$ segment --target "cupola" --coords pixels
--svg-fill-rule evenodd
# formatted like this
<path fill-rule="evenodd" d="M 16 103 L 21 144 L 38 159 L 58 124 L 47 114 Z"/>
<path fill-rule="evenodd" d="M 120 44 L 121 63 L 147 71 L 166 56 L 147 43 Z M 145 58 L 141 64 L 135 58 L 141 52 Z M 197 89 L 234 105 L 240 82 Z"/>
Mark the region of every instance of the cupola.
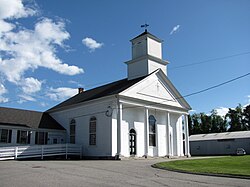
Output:
<path fill-rule="evenodd" d="M 167 76 L 166 64 L 167 66 L 168 62 L 163 60 L 162 59 L 162 43 L 163 41 L 150 33 L 146 30 L 144 32 L 131 40 L 130 40 L 132 44 L 132 60 L 125 62 L 127 64 L 128 78 L 129 80 L 148 75 L 149 74 L 158 69 L 161 69 Z"/>

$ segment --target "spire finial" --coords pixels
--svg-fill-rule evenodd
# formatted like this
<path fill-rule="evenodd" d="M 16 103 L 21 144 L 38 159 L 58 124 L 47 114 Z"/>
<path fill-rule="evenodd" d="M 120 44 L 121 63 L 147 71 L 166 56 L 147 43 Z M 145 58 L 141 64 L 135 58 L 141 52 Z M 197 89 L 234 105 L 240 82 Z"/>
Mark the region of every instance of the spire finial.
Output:
<path fill-rule="evenodd" d="M 142 27 L 140 28 L 145 28 L 145 32 L 147 32 L 147 27 L 150 25 L 145 22 L 145 24 L 140 26 Z"/>

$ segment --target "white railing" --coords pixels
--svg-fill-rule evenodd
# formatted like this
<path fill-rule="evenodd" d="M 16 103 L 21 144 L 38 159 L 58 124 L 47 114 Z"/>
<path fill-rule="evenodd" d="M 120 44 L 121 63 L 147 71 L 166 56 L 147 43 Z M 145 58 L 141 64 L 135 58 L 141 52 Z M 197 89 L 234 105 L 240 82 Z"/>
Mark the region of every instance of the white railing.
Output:
<path fill-rule="evenodd" d="M 22 146 L 4 147 L 0 147 L 0 160 L 16 159 L 29 158 L 33 158 L 37 157 L 42 159 L 47 156 L 52 156 L 65 155 L 66 160 L 67 159 L 69 155 L 75 155 L 80 157 L 81 159 L 82 151 L 82 147 L 81 145 L 71 144 L 54 144 L 50 145 L 40 145 Z"/>

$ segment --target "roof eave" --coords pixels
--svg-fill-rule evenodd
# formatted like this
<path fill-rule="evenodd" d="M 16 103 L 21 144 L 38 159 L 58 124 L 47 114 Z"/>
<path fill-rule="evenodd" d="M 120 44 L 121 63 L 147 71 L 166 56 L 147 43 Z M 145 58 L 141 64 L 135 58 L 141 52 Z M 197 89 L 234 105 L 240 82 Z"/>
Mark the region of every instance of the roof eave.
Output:
<path fill-rule="evenodd" d="M 79 107 L 84 105 L 88 105 L 94 102 L 97 102 L 101 100 L 106 100 L 110 99 L 118 94 L 113 94 L 111 95 L 105 96 L 97 98 L 90 100 L 77 103 L 71 105 L 63 106 L 59 108 L 52 108 L 46 111 L 46 112 L 51 113 L 58 112 L 70 109 L 73 107 Z"/>
<path fill-rule="evenodd" d="M 138 38 L 144 37 L 148 37 L 157 41 L 161 43 L 164 41 L 160 39 L 147 31 L 144 32 L 130 40 L 130 42 L 136 41 Z"/>
<path fill-rule="evenodd" d="M 177 97 L 175 98 L 180 101 L 188 111 L 192 109 L 190 105 L 188 103 L 180 93 L 175 87 L 170 80 L 163 72 L 160 68 L 159 71 L 160 72 L 158 72 L 165 81 L 167 81 L 168 84 Z"/>

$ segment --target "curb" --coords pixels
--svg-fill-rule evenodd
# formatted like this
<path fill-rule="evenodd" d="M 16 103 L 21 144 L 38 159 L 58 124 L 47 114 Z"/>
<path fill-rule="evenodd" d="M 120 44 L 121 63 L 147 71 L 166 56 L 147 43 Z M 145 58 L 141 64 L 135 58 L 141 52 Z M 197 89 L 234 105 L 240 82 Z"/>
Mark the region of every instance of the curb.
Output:
<path fill-rule="evenodd" d="M 170 171 L 175 172 L 187 174 L 199 175 L 208 176 L 222 177 L 233 178 L 242 179 L 246 179 L 250 180 L 250 176 L 240 175 L 235 175 L 225 174 L 221 174 L 205 173 L 198 173 L 192 172 L 181 170 L 173 169 L 157 166 L 155 165 L 157 164 L 153 164 L 153 165 L 150 166 L 157 169 L 158 169 Z"/>

